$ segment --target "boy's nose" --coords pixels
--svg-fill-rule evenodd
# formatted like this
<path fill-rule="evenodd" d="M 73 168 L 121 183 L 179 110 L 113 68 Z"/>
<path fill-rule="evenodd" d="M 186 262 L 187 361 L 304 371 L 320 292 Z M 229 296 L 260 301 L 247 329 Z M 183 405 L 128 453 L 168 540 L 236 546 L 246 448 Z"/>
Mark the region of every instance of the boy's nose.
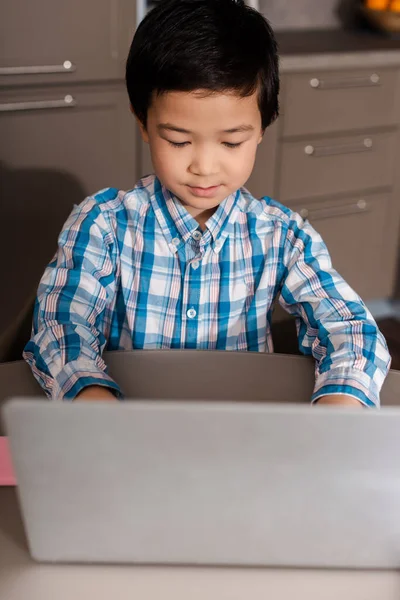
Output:
<path fill-rule="evenodd" d="M 217 165 L 215 159 L 210 152 L 203 152 L 201 153 L 197 153 L 193 157 L 189 168 L 190 172 L 196 175 L 204 177 L 209 177 L 213 175 L 218 173 Z"/>

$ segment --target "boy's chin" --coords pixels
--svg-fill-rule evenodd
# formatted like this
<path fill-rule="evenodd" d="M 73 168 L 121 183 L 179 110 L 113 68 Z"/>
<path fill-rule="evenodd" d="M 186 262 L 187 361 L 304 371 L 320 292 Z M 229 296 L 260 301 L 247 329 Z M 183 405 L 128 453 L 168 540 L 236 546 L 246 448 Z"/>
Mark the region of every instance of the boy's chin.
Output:
<path fill-rule="evenodd" d="M 208 210 L 216 208 L 220 205 L 224 198 L 194 198 L 192 197 L 188 198 L 186 197 L 181 199 L 180 200 L 185 207 L 190 208 L 188 207 L 198 210 Z"/>

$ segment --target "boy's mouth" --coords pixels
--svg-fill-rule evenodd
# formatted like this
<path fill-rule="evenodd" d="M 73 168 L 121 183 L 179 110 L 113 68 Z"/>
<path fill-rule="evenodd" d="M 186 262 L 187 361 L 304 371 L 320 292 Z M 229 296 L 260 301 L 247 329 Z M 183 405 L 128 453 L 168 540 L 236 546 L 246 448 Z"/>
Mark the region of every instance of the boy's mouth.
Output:
<path fill-rule="evenodd" d="M 213 186 L 205 188 L 203 187 L 198 187 L 188 186 L 191 192 L 194 196 L 201 197 L 213 197 L 220 187 L 220 185 L 216 185 L 218 186 Z"/>

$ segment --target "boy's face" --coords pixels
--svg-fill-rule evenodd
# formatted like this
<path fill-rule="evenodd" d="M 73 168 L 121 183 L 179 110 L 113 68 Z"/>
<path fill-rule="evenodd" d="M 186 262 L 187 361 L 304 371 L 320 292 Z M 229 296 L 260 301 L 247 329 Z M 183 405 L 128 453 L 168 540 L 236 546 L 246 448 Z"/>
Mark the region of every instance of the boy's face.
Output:
<path fill-rule="evenodd" d="M 146 129 L 139 123 L 143 140 L 149 143 L 155 173 L 165 187 L 178 197 L 191 215 L 195 218 L 205 212 L 211 213 L 226 197 L 245 184 L 251 174 L 254 165 L 257 147 L 262 139 L 261 117 L 256 94 L 242 98 L 234 94 L 222 93 L 207 95 L 199 92 L 168 92 L 160 96 L 155 96 L 149 109 Z"/>

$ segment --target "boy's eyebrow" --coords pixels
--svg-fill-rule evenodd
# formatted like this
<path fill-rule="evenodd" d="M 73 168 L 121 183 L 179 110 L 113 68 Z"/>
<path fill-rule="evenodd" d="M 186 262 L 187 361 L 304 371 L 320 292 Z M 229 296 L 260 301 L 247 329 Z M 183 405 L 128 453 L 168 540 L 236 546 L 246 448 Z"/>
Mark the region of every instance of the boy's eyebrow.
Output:
<path fill-rule="evenodd" d="M 192 133 L 190 131 L 173 125 L 168 123 L 162 123 L 157 125 L 157 129 L 160 130 L 167 130 L 188 134 Z"/>
<path fill-rule="evenodd" d="M 164 130 L 173 131 L 186 134 L 191 134 L 192 132 L 183 128 L 178 127 L 169 123 L 162 123 L 157 125 L 157 130 Z M 236 127 L 227 130 L 223 130 L 218 133 L 229 133 L 227 134 L 241 132 L 254 131 L 254 127 L 249 124 L 243 124 Z"/>
<path fill-rule="evenodd" d="M 242 124 L 242 125 L 226 130 L 219 132 L 222 133 L 232 133 L 241 132 L 254 131 L 254 127 L 252 125 L 248 124 Z"/>

